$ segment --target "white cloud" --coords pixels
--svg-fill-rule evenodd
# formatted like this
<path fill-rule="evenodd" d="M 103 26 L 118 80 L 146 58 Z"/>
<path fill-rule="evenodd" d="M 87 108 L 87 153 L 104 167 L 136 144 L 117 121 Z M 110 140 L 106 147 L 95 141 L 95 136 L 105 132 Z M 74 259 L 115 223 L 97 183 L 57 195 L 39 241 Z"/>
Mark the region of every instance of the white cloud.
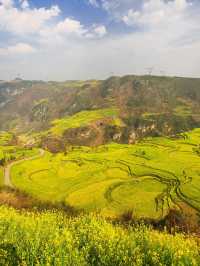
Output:
<path fill-rule="evenodd" d="M 48 46 L 54 46 L 63 44 L 76 41 L 80 41 L 83 42 L 85 38 L 86 39 L 96 39 L 102 38 L 107 34 L 107 30 L 105 26 L 103 25 L 91 25 L 93 26 L 87 28 L 78 21 L 73 19 L 67 18 L 66 19 L 60 22 L 51 27 L 47 27 L 43 29 L 39 32 L 40 36 L 40 43 L 42 43 Z"/>
<path fill-rule="evenodd" d="M 107 30 L 105 26 L 103 25 L 95 25 L 95 23 L 87 33 L 86 31 L 85 37 L 89 39 L 96 39 L 94 38 L 100 39 L 106 36 L 107 34 Z"/>
<path fill-rule="evenodd" d="M 85 38 L 88 33 L 88 29 L 85 28 L 80 22 L 80 21 L 74 19 L 66 18 L 66 19 L 59 22 L 51 26 L 47 26 L 42 28 L 38 33 L 39 34 L 38 41 L 41 45 L 49 46 L 49 47 L 67 43 L 67 42 L 71 42 L 75 39 L 80 38 Z"/>
<path fill-rule="evenodd" d="M 0 0 L 0 5 L 6 9 L 11 8 L 13 5 L 13 1 L 11 0 Z"/>
<path fill-rule="evenodd" d="M 97 0 L 89 0 L 89 4 L 90 4 L 95 7 L 99 7 L 99 4 Z"/>
<path fill-rule="evenodd" d="M 0 31 L 10 32 L 14 34 L 20 34 L 24 35 L 28 33 L 34 33 L 38 31 L 40 29 L 45 26 L 46 23 L 55 17 L 56 17 L 60 14 L 60 10 L 58 6 L 53 6 L 48 9 L 49 8 L 36 8 L 30 9 L 27 1 L 22 1 L 21 4 L 23 8 L 24 9 L 19 9 L 15 7 L 13 1 L 9 0 L 1 0 L 2 5 L 0 5 Z"/>
<path fill-rule="evenodd" d="M 180 9 L 184 9 L 185 8 L 189 5 L 187 1 L 185 0 L 175 0 L 175 4 L 176 8 Z"/>
<path fill-rule="evenodd" d="M 98 2 L 93 0 L 88 0 L 89 2 L 89 4 L 93 5 L 93 6 L 101 8 L 108 12 L 114 19 L 120 19 L 121 16 L 130 8 L 136 5 L 136 6 L 141 4 L 144 0 L 99 0 Z"/>
<path fill-rule="evenodd" d="M 163 24 L 168 25 L 181 20 L 184 20 L 184 16 L 189 8 L 190 7 L 190 3 L 185 0 L 176 0 L 167 2 L 163 0 L 150 0 L 146 2 L 145 2 L 140 10 L 129 9 L 127 15 L 123 16 L 122 19 L 126 24 L 130 26 L 132 25 L 134 26 L 141 25 L 149 27 L 153 26 L 155 27 L 159 27 L 163 25 Z"/>
<path fill-rule="evenodd" d="M 21 6 L 14 5 L 14 1 L 0 0 L 0 32 L 1 46 L 6 48 L 0 48 L 0 79 L 7 77 L 11 78 L 21 72 L 26 79 L 47 79 L 61 80 L 72 79 L 105 78 L 112 73 L 121 75 L 130 73 L 143 74 L 148 66 L 155 66 L 155 74 L 163 70 L 168 74 L 178 75 L 199 76 L 200 62 L 199 52 L 200 48 L 200 4 L 198 0 L 107 0 L 97 0 L 98 8 L 106 10 L 109 18 L 106 22 L 107 26 L 94 24 L 87 26 L 75 18 L 61 16 L 59 7 L 39 8 L 33 8 L 30 1 L 30 5 Z M 116 26 L 113 34 L 107 32 L 107 28 L 112 31 L 112 25 L 117 21 L 127 28 L 128 32 L 116 32 Z"/>
<path fill-rule="evenodd" d="M 65 20 L 58 23 L 53 30 L 57 33 L 65 33 L 69 34 L 74 33 L 78 35 L 82 35 L 88 30 L 84 29 L 84 27 L 85 26 L 81 25 L 80 21 L 74 20 L 75 19 L 66 18 Z"/>
<path fill-rule="evenodd" d="M 92 37 L 102 37 L 106 34 L 106 30 L 105 26 L 99 25 L 94 30 L 93 26 L 89 27 L 82 25 L 80 21 L 71 18 L 67 18 L 61 19 L 60 17 L 61 9 L 56 5 L 49 8 L 30 8 L 28 0 L 19 0 L 20 6 L 22 8 L 17 8 L 14 1 L 10 0 L 0 0 L 0 31 L 11 33 L 15 35 L 19 35 L 26 36 L 36 34 L 38 42 L 44 41 L 40 37 L 49 39 L 59 40 L 63 39 L 67 36 L 71 35 L 78 37 L 86 37 L 89 35 Z"/>
<path fill-rule="evenodd" d="M 0 55 L 4 55 L 2 56 L 8 55 L 12 55 L 27 54 L 34 53 L 36 51 L 35 48 L 33 48 L 30 44 L 24 43 L 18 43 L 12 46 L 9 46 L 5 48 L 0 48 Z"/>
<path fill-rule="evenodd" d="M 26 0 L 20 0 L 21 7 L 22 9 L 26 9 L 29 8 L 29 2 Z"/>
<path fill-rule="evenodd" d="M 101 26 L 98 26 L 94 28 L 94 32 L 97 36 L 101 38 L 102 37 L 103 37 L 107 34 L 107 30 L 105 26 L 103 25 L 99 25 Z"/>

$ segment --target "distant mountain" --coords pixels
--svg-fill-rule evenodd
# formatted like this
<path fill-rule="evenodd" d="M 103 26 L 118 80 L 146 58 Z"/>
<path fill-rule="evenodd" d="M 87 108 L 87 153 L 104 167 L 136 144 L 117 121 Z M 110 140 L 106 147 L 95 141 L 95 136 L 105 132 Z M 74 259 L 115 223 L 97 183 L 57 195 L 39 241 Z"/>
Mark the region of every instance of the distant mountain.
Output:
<path fill-rule="evenodd" d="M 172 77 L 144 76 L 139 76 L 132 75 L 121 77 L 110 77 L 109 79 L 101 81 L 96 80 L 82 81 L 50 82 L 36 81 L 16 80 L 9 82 L 0 81 L 0 130 L 9 130 L 18 134 L 31 132 L 33 135 L 38 132 L 43 132 L 41 137 L 43 143 L 50 139 L 60 148 L 67 143 L 82 145 L 95 145 L 105 143 L 109 141 L 114 141 L 126 143 L 132 143 L 139 138 L 146 136 L 173 135 L 200 126 L 200 79 Z M 112 115 L 99 115 L 100 110 L 110 110 L 116 110 Z M 56 123 L 62 126 L 62 132 L 59 134 L 55 133 L 53 129 Z M 85 117 L 92 117 L 89 120 L 85 121 Z M 76 121 L 78 116 L 79 122 Z"/>

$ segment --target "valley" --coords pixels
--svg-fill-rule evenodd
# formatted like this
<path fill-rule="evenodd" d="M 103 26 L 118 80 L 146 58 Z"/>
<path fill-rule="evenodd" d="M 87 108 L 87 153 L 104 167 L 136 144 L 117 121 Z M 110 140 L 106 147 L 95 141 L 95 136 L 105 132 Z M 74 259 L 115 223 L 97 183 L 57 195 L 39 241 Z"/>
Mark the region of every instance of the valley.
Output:
<path fill-rule="evenodd" d="M 199 265 L 200 177 L 200 79 L 170 77 L 134 76 L 112 77 L 106 80 L 51 82 L 17 80 L 0 83 L 0 238 L 0 265 L 111 265 L 141 266 L 152 265 Z"/>
<path fill-rule="evenodd" d="M 200 94 L 199 90 L 200 80 L 196 79 L 172 77 L 134 76 L 112 77 L 104 81 L 91 80 L 87 81 L 48 82 L 15 80 L 11 82 L 1 82 L 0 87 L 1 113 L 0 118 L 1 122 L 0 149 L 1 160 L 0 177 L 0 184 L 16 189 L 41 201 L 71 207 L 80 211 L 89 212 L 98 212 L 107 217 L 116 217 L 126 212 L 132 212 L 134 217 L 142 218 L 163 219 L 172 208 L 185 213 L 190 209 L 198 214 L 200 210 L 199 188 L 200 178 L 199 158 L 200 150 L 200 123 L 199 104 Z"/>
<path fill-rule="evenodd" d="M 199 179 L 200 169 L 198 166 L 200 162 L 199 152 L 200 138 L 200 129 L 196 129 L 185 133 L 176 138 L 159 137 L 155 138 L 150 137 L 142 140 L 134 145 L 111 143 L 103 146 L 93 147 L 76 146 L 63 153 L 52 154 L 51 152 L 42 150 L 37 151 L 38 155 L 23 159 L 10 164 L 9 169 L 5 172 L 9 177 L 11 184 L 18 189 L 44 201 L 55 203 L 62 203 L 73 207 L 80 210 L 98 212 L 107 217 L 115 217 L 127 211 L 131 210 L 136 217 L 153 218 L 160 219 L 166 215 L 170 209 L 175 208 L 184 212 L 184 206 L 187 205 L 193 209 L 198 213 L 200 211 L 199 190 L 200 177 Z M 26 150 L 26 154 L 32 153 L 28 150 Z"/>

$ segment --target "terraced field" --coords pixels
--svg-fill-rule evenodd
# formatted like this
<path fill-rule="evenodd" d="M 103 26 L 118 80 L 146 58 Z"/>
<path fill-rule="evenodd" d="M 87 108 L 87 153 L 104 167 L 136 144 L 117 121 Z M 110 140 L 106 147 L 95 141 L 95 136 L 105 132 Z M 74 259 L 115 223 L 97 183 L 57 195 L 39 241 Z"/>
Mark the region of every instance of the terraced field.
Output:
<path fill-rule="evenodd" d="M 28 149 L 21 147 L 12 144 L 13 139 L 13 135 L 7 132 L 0 132 L 0 187 L 4 185 L 4 174 L 5 166 L 9 164 L 12 161 L 17 161 L 23 158 L 28 158 L 38 154 L 38 149 L 34 148 L 35 149 Z"/>
<path fill-rule="evenodd" d="M 88 210 L 98 210 L 105 215 L 112 216 L 131 209 L 138 216 L 152 217 L 157 218 L 165 214 L 168 208 L 173 207 L 182 208 L 183 203 L 188 205 L 200 212 L 200 129 L 196 129 L 175 139 L 165 138 L 148 138 L 134 145 L 122 145 L 114 143 L 96 148 L 82 147 L 74 147 L 66 153 L 54 155 L 48 152 L 41 158 L 34 160 L 25 161 L 12 167 L 11 174 L 14 185 L 22 190 L 27 192 L 43 200 L 49 200 L 53 202 L 64 202 L 78 208 Z"/>

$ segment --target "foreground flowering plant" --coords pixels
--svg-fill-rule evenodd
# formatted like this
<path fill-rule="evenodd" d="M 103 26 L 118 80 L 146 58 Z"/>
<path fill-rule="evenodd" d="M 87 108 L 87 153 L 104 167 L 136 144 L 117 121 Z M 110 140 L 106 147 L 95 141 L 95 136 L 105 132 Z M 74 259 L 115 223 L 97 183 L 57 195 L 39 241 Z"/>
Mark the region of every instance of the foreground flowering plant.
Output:
<path fill-rule="evenodd" d="M 0 265 L 85 265 L 104 265 L 108 266 L 119 265 L 132 265 L 136 266 L 147 265 L 200 265 L 200 249 L 197 239 L 192 236 L 189 237 L 182 234 L 169 235 L 167 232 L 158 232 L 144 226 L 131 227 L 124 228 L 120 226 L 113 225 L 100 216 L 93 214 L 76 217 L 67 217 L 57 211 L 39 213 L 29 212 L 19 212 L 13 209 L 1 206 L 0 211 Z"/>

